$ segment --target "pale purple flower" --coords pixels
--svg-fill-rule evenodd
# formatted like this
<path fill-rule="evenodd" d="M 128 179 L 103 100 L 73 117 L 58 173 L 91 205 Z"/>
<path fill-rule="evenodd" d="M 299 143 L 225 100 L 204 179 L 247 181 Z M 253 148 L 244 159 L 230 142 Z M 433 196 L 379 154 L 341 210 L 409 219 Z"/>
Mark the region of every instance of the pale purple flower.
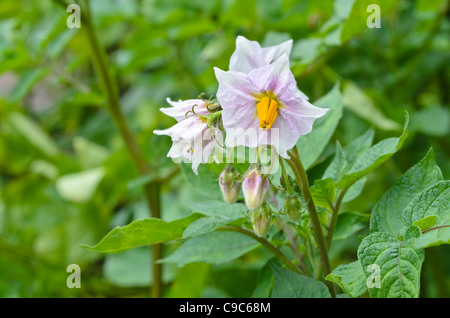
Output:
<path fill-rule="evenodd" d="M 236 48 L 230 59 L 229 70 L 248 73 L 252 70 L 272 63 L 284 54 L 289 56 L 292 48 L 293 41 L 291 40 L 286 41 L 278 45 L 262 48 L 258 42 L 249 40 L 242 36 L 238 36 L 236 39 Z"/>
<path fill-rule="evenodd" d="M 215 67 L 215 72 L 219 85 L 217 96 L 219 103 L 223 109 L 222 114 L 223 123 L 226 133 L 226 146 L 234 147 L 238 146 L 255 147 L 263 145 L 271 145 L 283 158 L 289 158 L 287 153 L 296 143 L 300 136 L 311 132 L 314 121 L 325 114 L 329 109 L 316 107 L 307 101 L 298 89 L 294 76 L 290 70 L 288 56 L 284 54 L 272 63 L 251 70 L 247 73 L 230 70 L 226 72 Z M 236 129 L 242 129 L 253 134 L 251 138 Z"/>
<path fill-rule="evenodd" d="M 219 186 L 221 190 L 223 197 L 226 202 L 231 204 L 236 202 L 238 198 L 241 186 L 241 182 L 237 182 L 240 175 L 233 166 L 229 166 L 223 170 L 219 177 Z"/>
<path fill-rule="evenodd" d="M 261 173 L 261 166 L 258 164 L 253 164 L 248 170 L 242 183 L 242 188 L 247 208 L 252 211 L 259 209 L 264 201 L 269 185 L 269 181 L 267 176 Z"/>
<path fill-rule="evenodd" d="M 154 133 L 158 135 L 167 135 L 171 137 L 173 142 L 172 146 L 167 156 L 174 159 L 184 159 L 192 163 L 192 169 L 198 175 L 198 166 L 202 163 L 206 163 L 210 161 L 211 154 L 215 147 L 215 129 L 208 126 L 206 116 L 210 114 L 206 106 L 206 102 L 200 99 L 194 99 L 175 102 L 167 98 L 167 102 L 174 107 L 168 108 L 160 108 L 162 112 L 176 119 L 178 123 L 168 129 L 162 130 L 155 130 Z"/>

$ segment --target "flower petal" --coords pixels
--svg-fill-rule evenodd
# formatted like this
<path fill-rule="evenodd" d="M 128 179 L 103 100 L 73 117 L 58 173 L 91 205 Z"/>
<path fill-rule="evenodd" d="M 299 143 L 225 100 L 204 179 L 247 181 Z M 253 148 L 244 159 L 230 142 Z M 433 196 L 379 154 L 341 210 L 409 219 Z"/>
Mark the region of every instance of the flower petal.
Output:
<path fill-rule="evenodd" d="M 291 39 L 289 40 L 284 42 L 278 45 L 270 46 L 271 47 L 262 48 L 262 52 L 264 56 L 265 65 L 266 64 L 270 64 L 272 63 L 279 58 L 284 54 L 288 56 L 290 55 L 292 48 L 293 44 L 293 40 Z"/>
<path fill-rule="evenodd" d="M 179 100 L 178 102 L 174 101 L 167 97 L 167 102 L 174 107 L 165 108 L 161 108 L 160 111 L 167 115 L 172 117 L 178 121 L 182 120 L 193 115 L 192 110 L 199 115 L 205 115 L 209 113 L 206 108 L 206 104 L 203 100 L 199 99 L 192 99 L 183 101 Z"/>
<path fill-rule="evenodd" d="M 245 73 L 249 72 L 253 69 L 260 67 L 266 64 L 264 60 L 263 50 L 257 41 L 250 41 L 242 36 L 238 36 L 236 40 L 236 48 L 230 59 L 229 70 L 233 71 L 237 71 Z"/>

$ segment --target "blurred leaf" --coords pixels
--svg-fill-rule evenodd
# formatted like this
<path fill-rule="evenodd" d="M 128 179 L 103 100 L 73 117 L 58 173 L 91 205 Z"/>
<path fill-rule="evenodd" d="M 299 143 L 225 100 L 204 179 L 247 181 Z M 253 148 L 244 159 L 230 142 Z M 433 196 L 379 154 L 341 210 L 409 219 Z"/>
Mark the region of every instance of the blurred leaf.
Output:
<path fill-rule="evenodd" d="M 173 284 L 172 284 L 168 293 L 168 298 L 197 298 L 201 297 L 203 289 L 208 277 L 210 265 L 202 263 L 192 263 L 184 266 L 177 275 L 174 280 Z"/>
<path fill-rule="evenodd" d="M 27 141 L 35 147 L 50 157 L 53 157 L 59 154 L 59 150 L 56 144 L 46 132 L 42 130 L 40 126 L 30 119 L 24 115 L 20 113 L 15 112 L 10 114 L 9 119 L 14 128 L 18 130 L 21 135 L 26 138 Z"/>
<path fill-rule="evenodd" d="M 344 89 L 342 98 L 344 107 L 348 108 L 357 115 L 362 118 L 366 120 L 382 130 L 393 131 L 398 131 L 401 129 L 401 125 L 394 121 L 384 116 L 382 112 L 378 109 L 370 98 L 355 84 L 351 82 L 348 82 Z"/>
<path fill-rule="evenodd" d="M 259 274 L 257 286 L 254 291 L 252 295 L 252 298 L 268 298 L 271 296 L 274 280 L 273 274 L 270 263 L 270 259 L 261 269 Z"/>
<path fill-rule="evenodd" d="M 87 169 L 95 167 L 101 165 L 109 156 L 108 150 L 104 147 L 90 141 L 80 136 L 76 136 L 73 140 L 73 146 L 78 160 L 80 164 L 83 169 Z"/>
<path fill-rule="evenodd" d="M 116 253 L 125 251 L 136 247 L 155 244 L 175 240 L 181 237 L 184 231 L 188 225 L 203 216 L 194 213 L 185 218 L 170 222 L 166 222 L 159 219 L 151 218 L 138 220 L 134 221 L 127 225 L 122 227 L 117 227 L 110 232 L 97 244 L 93 246 L 81 245 L 82 247 L 96 252 L 105 253 Z"/>
<path fill-rule="evenodd" d="M 216 174 L 211 171 L 206 165 L 200 165 L 198 168 L 198 176 L 193 172 L 190 164 L 183 163 L 180 166 L 188 182 L 195 190 L 212 198 L 217 199 L 222 199 L 222 194 L 220 190 L 218 182 L 218 178 L 220 173 Z"/>
<path fill-rule="evenodd" d="M 20 78 L 13 91 L 10 97 L 10 101 L 14 104 L 22 99 L 31 91 L 35 84 L 39 82 L 43 77 L 47 75 L 48 71 L 46 68 L 35 68 L 29 71 L 28 71 Z"/>
<path fill-rule="evenodd" d="M 92 197 L 98 185 L 105 174 L 104 168 L 100 167 L 92 169 L 88 170 L 85 170 L 81 172 L 63 175 L 56 180 L 56 188 L 58 192 L 64 199 L 77 203 L 85 203 L 89 201 Z"/>
<path fill-rule="evenodd" d="M 162 263 L 174 263 L 180 266 L 188 263 L 197 262 L 203 262 L 213 264 L 217 264 L 231 261 L 254 249 L 259 246 L 259 243 L 244 234 L 233 232 L 213 232 L 204 235 L 193 237 L 185 242 L 171 255 L 161 260 Z"/>
<path fill-rule="evenodd" d="M 450 111 L 442 107 L 429 107 L 417 112 L 413 113 L 411 120 L 411 131 L 415 131 L 431 136 L 435 136 L 439 137 L 444 136 L 448 136 L 450 133 Z"/>

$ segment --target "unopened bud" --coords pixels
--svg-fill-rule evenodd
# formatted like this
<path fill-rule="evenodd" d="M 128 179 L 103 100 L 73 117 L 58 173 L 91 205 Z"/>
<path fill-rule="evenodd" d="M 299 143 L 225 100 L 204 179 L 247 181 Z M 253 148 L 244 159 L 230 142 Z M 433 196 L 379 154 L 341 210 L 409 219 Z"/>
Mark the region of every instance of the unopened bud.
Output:
<path fill-rule="evenodd" d="M 284 199 L 284 209 L 285 213 L 287 213 L 289 217 L 292 221 L 296 221 L 300 219 L 302 212 L 302 203 L 300 199 L 301 198 L 296 195 L 287 195 Z"/>
<path fill-rule="evenodd" d="M 240 176 L 238 171 L 231 165 L 228 165 L 222 172 L 219 177 L 219 184 L 223 197 L 226 202 L 231 204 L 237 201 L 241 186 L 241 183 L 236 181 Z"/>
<path fill-rule="evenodd" d="M 268 189 L 269 183 L 267 176 L 261 174 L 262 169 L 260 164 L 252 164 L 246 172 L 242 187 L 247 208 L 251 211 L 256 210 L 260 208 L 263 202 Z"/>
<path fill-rule="evenodd" d="M 267 234 L 270 228 L 272 217 L 272 211 L 270 207 L 267 203 L 263 203 L 263 204 L 260 208 L 256 210 L 251 212 L 251 220 L 253 228 L 256 234 L 260 235 L 258 236 L 263 236 Z"/>

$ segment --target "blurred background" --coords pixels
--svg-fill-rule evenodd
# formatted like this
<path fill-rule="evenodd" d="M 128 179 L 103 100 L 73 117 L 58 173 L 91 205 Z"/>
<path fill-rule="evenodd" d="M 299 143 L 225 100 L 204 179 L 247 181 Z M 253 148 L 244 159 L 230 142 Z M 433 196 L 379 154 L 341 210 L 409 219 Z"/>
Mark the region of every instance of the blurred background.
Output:
<path fill-rule="evenodd" d="M 433 148 L 445 179 L 450 179 L 450 22 L 447 0 L 323 0 L 285 1 L 244 0 L 142 0 L 90 0 L 93 23 L 100 41 L 108 55 L 110 71 L 117 79 L 122 109 L 153 172 L 169 171 L 175 165 L 165 157 L 171 143 L 169 137 L 153 135 L 152 130 L 170 127 L 175 121 L 159 112 L 159 108 L 167 107 L 166 96 L 174 100 L 195 98 L 201 93 L 214 94 L 217 88 L 213 66 L 227 70 L 237 34 L 267 46 L 277 44 L 291 38 L 295 41 L 291 56 L 291 67 L 299 86 L 313 101 L 324 95 L 339 81 L 343 96 L 344 114 L 329 145 L 309 173 L 311 180 L 320 176 L 333 157 L 336 139 L 344 146 L 371 127 L 375 128 L 375 141 L 400 134 L 406 109 L 411 115 L 410 134 L 401 151 L 370 175 L 361 196 L 345 206 L 346 210 L 369 213 L 373 205 L 398 177 Z M 69 29 L 65 23 L 69 15 L 60 1 L 2 0 L 0 4 L 0 297 L 147 297 L 151 283 L 151 254 L 147 246 L 119 254 L 103 255 L 82 249 L 79 244 L 96 244 L 112 227 L 150 216 L 140 187 L 147 181 L 140 177 L 106 108 L 107 100 L 93 66 L 91 53 L 84 29 Z M 260 248 L 239 259 L 222 265 L 188 264 L 181 268 L 164 264 L 165 297 L 249 297 L 255 287 L 259 270 L 268 256 L 264 249 Z M 162 219 L 170 221 L 191 213 L 190 202 L 219 197 L 218 186 L 203 192 L 191 186 L 184 174 L 179 173 L 163 186 L 161 194 Z M 450 297 L 450 246 L 428 248 L 422 276 L 421 297 Z M 368 232 L 364 226 L 355 235 L 335 243 L 331 252 L 332 267 L 355 260 L 359 236 Z M 381 2 L 381 28 L 366 28 L 367 4 Z M 81 268 L 81 289 L 69 289 L 66 285 L 68 264 L 78 264 Z M 166 254 L 175 248 L 178 243 L 166 245 Z"/>

